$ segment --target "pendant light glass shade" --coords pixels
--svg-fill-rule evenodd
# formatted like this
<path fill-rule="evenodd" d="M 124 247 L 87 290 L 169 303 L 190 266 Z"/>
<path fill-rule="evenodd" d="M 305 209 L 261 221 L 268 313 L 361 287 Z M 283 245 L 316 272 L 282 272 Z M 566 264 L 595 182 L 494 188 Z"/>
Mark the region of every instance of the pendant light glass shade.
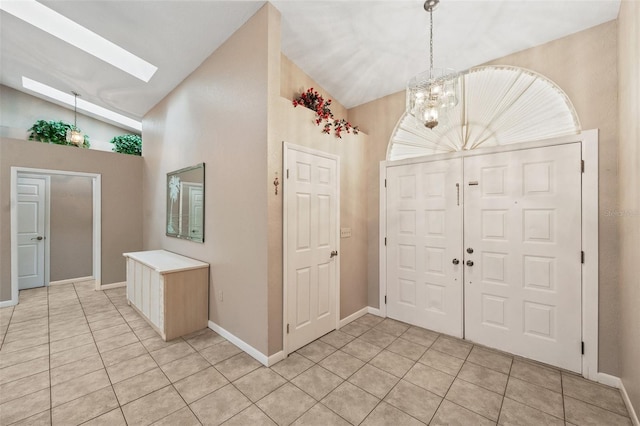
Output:
<path fill-rule="evenodd" d="M 72 92 L 74 95 L 74 123 L 73 128 L 67 130 L 66 137 L 66 141 L 80 147 L 84 144 L 84 135 L 77 127 L 77 97 L 80 96 L 77 92 Z"/>
<path fill-rule="evenodd" d="M 460 97 L 459 92 L 459 84 L 460 76 L 455 70 L 447 68 L 433 68 L 433 11 L 438 4 L 440 0 L 427 0 L 424 5 L 424 9 L 430 14 L 430 69 L 414 77 L 407 83 L 406 102 L 406 111 L 423 125 L 431 129 L 437 126 L 442 120 L 444 110 L 455 107 Z"/>
<path fill-rule="evenodd" d="M 66 136 L 66 141 L 75 145 L 80 146 L 84 144 L 84 134 L 80 131 L 77 129 L 73 130 L 68 128 Z"/>

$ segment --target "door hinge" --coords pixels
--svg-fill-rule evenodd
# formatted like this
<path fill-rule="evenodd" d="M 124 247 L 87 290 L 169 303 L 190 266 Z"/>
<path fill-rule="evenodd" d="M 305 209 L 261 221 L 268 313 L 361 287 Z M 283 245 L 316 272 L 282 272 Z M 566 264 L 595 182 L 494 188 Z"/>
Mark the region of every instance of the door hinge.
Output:
<path fill-rule="evenodd" d="M 286 176 L 288 180 L 289 177 L 289 169 L 286 170 Z"/>
<path fill-rule="evenodd" d="M 584 160 L 581 160 L 581 172 L 584 173 L 585 171 L 585 164 Z"/>
<path fill-rule="evenodd" d="M 583 340 L 581 343 L 581 354 L 584 355 L 585 351 L 585 345 Z"/>
<path fill-rule="evenodd" d="M 584 251 L 581 251 L 581 263 L 584 264 L 585 262 L 585 255 Z"/>
<path fill-rule="evenodd" d="M 385 306 L 387 303 L 387 297 L 385 294 L 384 300 Z"/>
<path fill-rule="evenodd" d="M 386 189 L 387 185 L 387 179 L 385 179 L 384 182 L 384 186 Z"/>
<path fill-rule="evenodd" d="M 286 329 L 287 334 L 289 334 L 289 328 L 290 328 L 288 323 Z"/>
<path fill-rule="evenodd" d="M 387 243 L 387 239 L 385 236 L 384 240 L 384 244 L 386 247 Z"/>

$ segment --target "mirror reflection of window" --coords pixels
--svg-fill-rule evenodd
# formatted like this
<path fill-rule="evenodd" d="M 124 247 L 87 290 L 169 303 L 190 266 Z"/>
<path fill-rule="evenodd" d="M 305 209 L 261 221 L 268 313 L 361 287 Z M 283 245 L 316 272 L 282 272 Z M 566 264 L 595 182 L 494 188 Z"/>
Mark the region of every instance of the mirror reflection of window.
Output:
<path fill-rule="evenodd" d="M 204 162 L 198 165 L 167 173 L 167 218 L 166 235 L 174 237 L 187 239 L 199 242 L 204 242 Z"/>

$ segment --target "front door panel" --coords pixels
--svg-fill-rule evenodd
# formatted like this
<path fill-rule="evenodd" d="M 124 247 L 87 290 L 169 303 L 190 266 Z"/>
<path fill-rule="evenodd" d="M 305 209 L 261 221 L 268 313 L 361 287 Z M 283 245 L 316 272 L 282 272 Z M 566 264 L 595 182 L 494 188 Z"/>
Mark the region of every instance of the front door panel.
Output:
<path fill-rule="evenodd" d="M 406 165 L 387 168 L 387 315 L 392 318 L 462 338 L 462 269 L 460 248 L 462 235 L 462 210 L 459 190 L 462 159 L 448 160 Z"/>
<path fill-rule="evenodd" d="M 464 158 L 465 231 L 464 236 L 465 261 L 472 262 L 472 266 L 465 266 L 465 337 L 470 340 L 574 371 L 581 371 L 581 148 L 579 143 Z"/>

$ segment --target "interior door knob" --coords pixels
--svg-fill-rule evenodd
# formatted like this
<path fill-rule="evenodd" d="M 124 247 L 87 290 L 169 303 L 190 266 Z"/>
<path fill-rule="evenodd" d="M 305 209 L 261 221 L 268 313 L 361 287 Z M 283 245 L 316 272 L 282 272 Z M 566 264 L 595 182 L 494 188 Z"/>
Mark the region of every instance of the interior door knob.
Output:
<path fill-rule="evenodd" d="M 452 263 L 455 265 L 457 265 L 461 262 L 456 258 L 455 257 L 452 261 Z"/>
<path fill-rule="evenodd" d="M 43 237 L 41 236 L 37 236 L 39 237 L 31 238 L 31 240 L 39 240 L 37 241 L 43 240 Z"/>
<path fill-rule="evenodd" d="M 335 250 L 331 252 L 330 257 L 331 258 L 332 258 L 338 255 L 338 251 L 335 251 Z"/>
<path fill-rule="evenodd" d="M 470 267 L 474 265 L 474 262 L 470 260 L 469 259 L 466 263 L 466 265 Z"/>

